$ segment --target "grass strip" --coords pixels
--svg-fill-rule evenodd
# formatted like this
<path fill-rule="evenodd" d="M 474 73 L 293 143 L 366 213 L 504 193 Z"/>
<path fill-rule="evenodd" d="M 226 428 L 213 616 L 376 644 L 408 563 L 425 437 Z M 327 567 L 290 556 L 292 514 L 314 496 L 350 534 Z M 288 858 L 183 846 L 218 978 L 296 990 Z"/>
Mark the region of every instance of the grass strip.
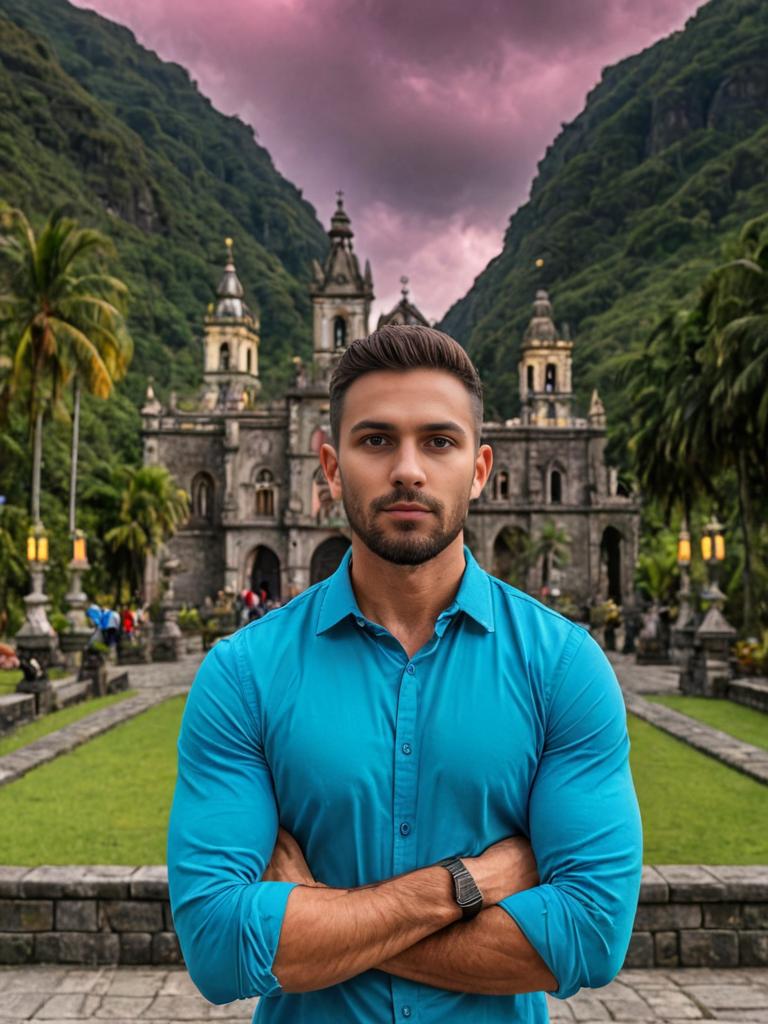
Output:
<path fill-rule="evenodd" d="M 661 704 L 686 715 L 702 723 L 722 731 L 740 741 L 768 750 L 768 715 L 758 710 L 741 705 L 729 700 L 680 695 L 645 696 L 646 700 Z"/>
<path fill-rule="evenodd" d="M 136 694 L 135 689 L 84 701 L 43 716 L 34 721 L 19 727 L 12 733 L 0 738 L 0 756 L 8 754 L 65 726 L 80 720 L 101 709 L 110 706 Z"/>
<path fill-rule="evenodd" d="M 768 808 L 768 789 L 752 779 L 690 747 L 642 720 L 629 716 L 629 731 L 632 744 L 631 764 L 642 815 L 645 839 L 644 862 L 649 864 L 768 864 L 768 830 L 764 827 Z"/>
<path fill-rule="evenodd" d="M 2 669 L 0 672 L 0 695 L 14 693 L 17 685 L 23 679 L 23 672 L 19 669 Z M 73 674 L 72 670 L 63 668 L 53 668 L 49 670 L 49 678 L 53 680 L 61 679 Z"/>

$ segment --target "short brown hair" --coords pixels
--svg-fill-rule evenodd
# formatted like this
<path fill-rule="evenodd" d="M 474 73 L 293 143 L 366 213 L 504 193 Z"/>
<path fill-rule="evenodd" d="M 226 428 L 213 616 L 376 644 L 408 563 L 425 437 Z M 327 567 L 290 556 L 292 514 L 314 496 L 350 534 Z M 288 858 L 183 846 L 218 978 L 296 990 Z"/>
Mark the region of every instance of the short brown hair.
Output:
<path fill-rule="evenodd" d="M 479 444 L 483 418 L 483 401 L 482 384 L 476 368 L 461 345 L 447 334 L 426 326 L 414 325 L 386 325 L 364 338 L 353 341 L 345 351 L 334 370 L 330 383 L 330 424 L 334 443 L 338 447 L 344 395 L 352 383 L 366 373 L 384 370 L 403 371 L 426 368 L 446 371 L 461 380 L 471 397 L 475 416 L 476 439 Z"/>

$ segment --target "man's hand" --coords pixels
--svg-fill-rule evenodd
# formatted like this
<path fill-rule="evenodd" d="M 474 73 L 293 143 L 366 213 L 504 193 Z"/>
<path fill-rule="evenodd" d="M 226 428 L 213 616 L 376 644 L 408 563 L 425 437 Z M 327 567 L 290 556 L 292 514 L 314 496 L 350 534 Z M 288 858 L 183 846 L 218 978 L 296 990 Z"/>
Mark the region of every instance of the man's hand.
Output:
<path fill-rule="evenodd" d="M 315 887 L 327 887 L 315 880 L 298 843 L 288 831 L 280 827 L 272 856 L 263 876 L 262 881 L 281 881 L 296 882 L 303 885 Z"/>

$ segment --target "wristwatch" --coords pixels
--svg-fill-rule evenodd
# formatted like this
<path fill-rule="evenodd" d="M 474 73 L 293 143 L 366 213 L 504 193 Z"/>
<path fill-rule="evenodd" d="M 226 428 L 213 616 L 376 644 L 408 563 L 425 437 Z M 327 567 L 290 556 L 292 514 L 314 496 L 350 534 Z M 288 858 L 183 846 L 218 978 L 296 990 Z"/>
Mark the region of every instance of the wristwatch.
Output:
<path fill-rule="evenodd" d="M 449 857 L 438 862 L 438 866 L 445 867 L 453 877 L 456 901 L 463 912 L 463 920 L 473 919 L 483 908 L 483 897 L 474 879 L 462 861 L 457 857 Z"/>

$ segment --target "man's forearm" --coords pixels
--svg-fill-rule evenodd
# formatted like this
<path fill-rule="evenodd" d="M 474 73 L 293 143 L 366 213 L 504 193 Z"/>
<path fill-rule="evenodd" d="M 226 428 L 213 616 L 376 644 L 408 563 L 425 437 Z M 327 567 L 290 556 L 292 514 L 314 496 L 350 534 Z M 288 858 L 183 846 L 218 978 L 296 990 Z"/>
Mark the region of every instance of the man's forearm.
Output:
<path fill-rule="evenodd" d="M 312 991 L 336 984 L 389 960 L 433 934 L 459 920 L 461 912 L 456 903 L 451 876 L 442 867 L 428 867 L 369 887 L 347 890 L 298 885 L 288 897 L 277 953 L 271 969 L 286 992 Z"/>
<path fill-rule="evenodd" d="M 442 989 L 485 995 L 505 995 L 536 991 L 552 991 L 558 988 L 557 981 L 514 921 L 502 908 L 493 906 L 483 911 L 472 921 L 456 923 L 419 941 L 415 945 L 376 965 L 378 969 L 394 975 Z"/>

